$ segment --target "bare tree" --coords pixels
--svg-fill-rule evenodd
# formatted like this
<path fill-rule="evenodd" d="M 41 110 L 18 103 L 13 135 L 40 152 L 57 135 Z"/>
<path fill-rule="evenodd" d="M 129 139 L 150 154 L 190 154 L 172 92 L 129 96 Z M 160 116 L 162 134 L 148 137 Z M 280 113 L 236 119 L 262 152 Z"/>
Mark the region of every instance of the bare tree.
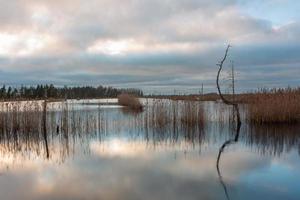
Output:
<path fill-rule="evenodd" d="M 221 71 L 223 67 L 223 65 L 228 55 L 229 50 L 231 46 L 229 45 L 228 45 L 225 52 L 223 59 L 216 65 L 219 66 L 219 67 L 216 80 L 217 87 L 219 95 L 222 100 L 225 104 L 233 106 L 235 110 L 237 119 L 237 129 L 238 127 L 238 130 L 241 125 L 241 121 L 239 109 L 238 104 L 236 102 L 226 99 L 224 95 L 222 94 L 219 83 L 219 79 Z"/>
<path fill-rule="evenodd" d="M 234 138 L 228 140 L 224 142 L 222 146 L 220 147 L 218 155 L 216 164 L 217 172 L 219 177 L 220 183 L 221 183 L 225 193 L 226 197 L 228 200 L 230 199 L 228 191 L 224 180 L 221 174 L 220 166 L 220 162 L 221 156 L 224 151 L 224 149 L 230 145 L 235 143 L 238 142 L 239 138 L 240 129 L 241 125 L 241 121 L 240 116 L 238 104 L 233 100 L 235 99 L 231 100 L 226 99 L 222 93 L 220 88 L 219 81 L 220 74 L 223 67 L 223 65 L 228 55 L 228 52 L 231 46 L 229 44 L 226 49 L 225 54 L 222 60 L 216 65 L 220 67 L 219 68 L 217 75 L 217 79 L 216 80 L 218 92 L 222 100 L 225 104 L 233 106 L 235 110 L 237 121 L 237 126 L 235 131 L 236 131 Z M 233 90 L 233 96 L 234 94 L 234 83 L 233 66 L 232 66 L 233 86 L 232 84 Z"/>

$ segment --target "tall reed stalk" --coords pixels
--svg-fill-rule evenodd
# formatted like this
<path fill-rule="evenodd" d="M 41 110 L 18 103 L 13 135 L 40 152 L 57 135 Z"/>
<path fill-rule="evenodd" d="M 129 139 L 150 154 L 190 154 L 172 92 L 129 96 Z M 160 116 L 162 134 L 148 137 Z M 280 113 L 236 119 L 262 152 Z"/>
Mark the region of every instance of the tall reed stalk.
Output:
<path fill-rule="evenodd" d="M 300 92 L 287 89 L 273 92 L 272 91 L 264 93 L 258 93 L 254 95 L 249 103 L 248 107 L 247 120 L 252 123 L 260 124 L 273 123 L 300 123 Z"/>

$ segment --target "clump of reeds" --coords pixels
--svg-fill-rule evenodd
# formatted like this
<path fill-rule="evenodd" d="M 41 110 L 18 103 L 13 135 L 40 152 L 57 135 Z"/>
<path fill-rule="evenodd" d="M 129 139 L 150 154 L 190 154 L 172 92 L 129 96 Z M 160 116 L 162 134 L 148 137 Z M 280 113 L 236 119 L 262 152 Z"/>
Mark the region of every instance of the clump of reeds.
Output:
<path fill-rule="evenodd" d="M 296 90 L 285 89 L 283 90 L 275 90 L 264 92 L 254 94 L 248 106 L 247 120 L 253 123 L 259 124 L 274 123 L 300 123 L 300 92 Z"/>
<path fill-rule="evenodd" d="M 124 106 L 133 110 L 139 110 L 139 111 L 143 110 L 143 106 L 139 99 L 136 97 L 132 95 L 126 94 L 128 93 L 123 93 L 118 96 L 118 103 L 123 106 Z"/>
<path fill-rule="evenodd" d="M 146 116 L 150 118 L 149 122 L 149 126 L 155 128 L 162 128 L 169 127 L 175 129 L 181 127 L 187 128 L 196 127 L 204 127 L 205 119 L 204 111 L 202 103 L 194 101 L 175 101 L 169 100 L 157 99 L 154 100 L 150 110 L 150 114 Z"/>
<path fill-rule="evenodd" d="M 182 103 L 181 110 L 181 114 L 180 118 L 181 122 L 184 126 L 193 127 L 191 126 L 199 125 L 203 126 L 205 121 L 203 105 L 198 102 L 189 101 L 185 101 L 183 102 Z"/>
<path fill-rule="evenodd" d="M 163 100 L 155 100 L 153 103 L 152 107 L 151 124 L 155 127 L 161 128 L 164 127 L 169 124 L 171 120 L 171 116 L 169 112 L 169 106 L 168 102 L 167 102 Z"/>

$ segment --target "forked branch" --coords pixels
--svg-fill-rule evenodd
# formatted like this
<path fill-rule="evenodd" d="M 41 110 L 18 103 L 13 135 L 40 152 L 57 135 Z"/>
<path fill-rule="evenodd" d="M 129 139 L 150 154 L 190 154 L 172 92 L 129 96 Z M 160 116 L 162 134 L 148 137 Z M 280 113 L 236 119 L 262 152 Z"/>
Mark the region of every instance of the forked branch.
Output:
<path fill-rule="evenodd" d="M 234 108 L 236 112 L 237 118 L 237 127 L 240 127 L 241 123 L 240 115 L 239 110 L 238 104 L 235 102 L 229 100 L 225 98 L 226 97 L 222 94 L 219 83 L 219 79 L 221 71 L 222 71 L 223 65 L 228 55 L 229 50 L 231 46 L 229 45 L 228 45 L 225 52 L 223 59 L 216 65 L 220 67 L 219 68 L 218 70 L 216 82 L 219 95 L 223 102 L 228 105 L 232 105 Z"/>

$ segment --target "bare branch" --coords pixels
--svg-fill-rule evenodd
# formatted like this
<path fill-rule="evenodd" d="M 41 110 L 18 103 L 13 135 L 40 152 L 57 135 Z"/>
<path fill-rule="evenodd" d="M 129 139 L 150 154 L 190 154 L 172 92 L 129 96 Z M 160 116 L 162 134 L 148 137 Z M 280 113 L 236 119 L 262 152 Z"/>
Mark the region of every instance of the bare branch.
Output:
<path fill-rule="evenodd" d="M 229 194 L 225 183 L 221 174 L 220 167 L 220 162 L 221 156 L 223 152 L 226 147 L 237 142 L 238 142 L 241 124 L 241 122 L 238 104 L 236 102 L 226 99 L 223 95 L 220 88 L 219 81 L 220 74 L 223 67 L 223 65 L 228 55 L 229 50 L 231 46 L 229 44 L 226 49 L 225 54 L 223 58 L 219 64 L 216 65 L 219 66 L 219 70 L 218 70 L 216 82 L 219 95 L 224 103 L 228 105 L 232 105 L 234 107 L 237 118 L 237 122 L 236 133 L 235 137 L 226 141 L 225 142 L 221 147 L 219 150 L 219 154 L 218 154 L 216 166 L 219 178 L 225 192 L 226 198 L 229 200 Z M 233 85 L 233 91 L 234 89 L 234 83 Z"/>
<path fill-rule="evenodd" d="M 219 95 L 223 102 L 228 105 L 232 105 L 234 108 L 237 114 L 237 126 L 240 126 L 241 124 L 239 109 L 238 104 L 229 100 L 225 98 L 221 91 L 219 83 L 219 79 L 221 71 L 223 67 L 223 65 L 228 55 L 229 50 L 231 46 L 229 44 L 227 47 L 223 58 L 217 66 L 219 66 L 219 68 L 218 70 L 216 82 Z"/>

